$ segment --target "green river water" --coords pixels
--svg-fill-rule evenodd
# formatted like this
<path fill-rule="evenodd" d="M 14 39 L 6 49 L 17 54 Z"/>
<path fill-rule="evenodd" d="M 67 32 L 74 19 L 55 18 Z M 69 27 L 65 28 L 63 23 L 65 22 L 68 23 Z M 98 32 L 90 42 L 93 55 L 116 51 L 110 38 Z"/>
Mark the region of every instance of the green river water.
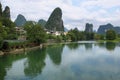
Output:
<path fill-rule="evenodd" d="M 94 41 L 80 41 L 80 42 L 65 44 L 58 44 L 50 45 L 42 49 L 37 49 L 32 51 L 19 54 L 15 55 L 10 55 L 0 56 L 0 80 L 120 80 L 120 43 L 106 42 L 99 43 Z"/>

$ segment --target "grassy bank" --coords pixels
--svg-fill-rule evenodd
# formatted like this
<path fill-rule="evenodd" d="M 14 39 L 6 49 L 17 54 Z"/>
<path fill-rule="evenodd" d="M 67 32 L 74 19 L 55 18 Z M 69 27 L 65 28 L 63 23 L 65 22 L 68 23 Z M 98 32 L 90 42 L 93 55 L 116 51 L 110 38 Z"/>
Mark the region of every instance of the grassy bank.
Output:
<path fill-rule="evenodd" d="M 120 39 L 116 39 L 114 40 L 95 40 L 98 42 L 113 42 L 117 43 L 120 42 Z"/>

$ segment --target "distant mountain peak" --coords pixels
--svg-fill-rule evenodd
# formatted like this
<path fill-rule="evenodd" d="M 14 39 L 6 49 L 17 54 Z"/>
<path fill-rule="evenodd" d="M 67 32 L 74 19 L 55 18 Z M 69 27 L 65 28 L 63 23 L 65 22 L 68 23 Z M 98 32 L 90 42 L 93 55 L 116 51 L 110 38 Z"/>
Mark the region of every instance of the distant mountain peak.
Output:
<path fill-rule="evenodd" d="M 100 27 L 98 29 L 97 33 L 100 34 L 105 34 L 106 30 L 112 29 L 113 30 L 117 33 L 120 34 L 120 27 L 115 27 L 110 23 L 109 23 L 105 25 L 100 25 Z"/>
<path fill-rule="evenodd" d="M 62 17 L 62 10 L 58 7 L 54 9 L 54 10 L 51 14 L 45 26 L 46 29 L 54 31 L 64 31 L 64 27 Z"/>
<path fill-rule="evenodd" d="M 10 9 L 7 5 L 5 8 L 5 9 L 2 14 L 4 18 L 10 19 L 11 15 L 10 17 Z"/>
<path fill-rule="evenodd" d="M 16 26 L 20 27 L 24 25 L 26 22 L 26 18 L 21 14 L 19 14 L 16 19 L 15 22 Z"/>
<path fill-rule="evenodd" d="M 40 19 L 38 22 L 38 24 L 39 24 L 44 28 L 45 28 L 46 22 L 44 19 Z"/>
<path fill-rule="evenodd" d="M 89 33 L 93 32 L 93 24 L 86 23 L 85 30 L 85 32 L 91 32 Z"/>

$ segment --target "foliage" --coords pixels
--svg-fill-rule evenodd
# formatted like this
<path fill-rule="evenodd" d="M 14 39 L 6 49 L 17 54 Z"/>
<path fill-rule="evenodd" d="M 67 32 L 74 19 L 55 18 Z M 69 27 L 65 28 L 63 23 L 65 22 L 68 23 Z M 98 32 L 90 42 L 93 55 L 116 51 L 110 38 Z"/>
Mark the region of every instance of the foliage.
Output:
<path fill-rule="evenodd" d="M 6 40 L 8 41 L 4 41 L 3 44 L 2 48 L 6 50 L 9 50 L 21 47 L 25 47 L 27 44 L 27 42 L 25 41 L 13 40 Z"/>
<path fill-rule="evenodd" d="M 62 36 L 57 36 L 56 41 L 58 42 L 62 42 Z"/>
<path fill-rule="evenodd" d="M 2 6 L 0 2 L 0 36 L 4 39 L 16 39 L 15 33 L 16 34 L 15 28 L 15 24 L 10 20 L 10 9 L 7 5 L 4 11 L 2 11 Z M 11 37 L 11 35 L 12 35 L 12 36 Z M 13 35 L 14 35 L 14 36 L 13 37 Z"/>
<path fill-rule="evenodd" d="M 86 32 L 80 31 L 79 34 L 80 39 L 78 40 L 86 40 L 85 33 Z"/>
<path fill-rule="evenodd" d="M 0 22 L 0 36 L 1 38 L 5 38 L 7 35 L 7 34 L 4 28 Z"/>
<path fill-rule="evenodd" d="M 86 40 L 93 40 L 94 38 L 94 33 L 92 32 L 85 32 L 85 36 Z"/>
<path fill-rule="evenodd" d="M 69 31 L 67 35 L 69 39 L 73 41 L 86 40 L 93 40 L 94 38 L 94 33 L 86 32 L 80 31 L 76 28 L 74 29 L 72 31 L 72 29 Z"/>
<path fill-rule="evenodd" d="M 80 39 L 79 35 L 79 31 L 76 27 L 75 29 L 72 30 L 72 29 L 68 32 L 67 36 L 68 36 L 70 40 L 74 41 L 78 41 Z"/>
<path fill-rule="evenodd" d="M 96 34 L 94 34 L 94 40 L 104 40 L 104 35 Z"/>
<path fill-rule="evenodd" d="M 6 35 L 5 39 L 16 39 L 17 38 L 15 28 L 15 24 L 9 19 L 7 19 L 3 18 L 2 21 L 2 26 L 4 29 L 7 35 Z"/>
<path fill-rule="evenodd" d="M 27 39 L 32 42 L 37 44 L 44 43 L 46 40 L 46 33 L 43 28 L 39 25 L 35 24 L 31 22 L 27 22 L 24 27 L 24 28 L 27 32 Z"/>
<path fill-rule="evenodd" d="M 69 31 L 67 35 L 69 37 L 67 38 L 73 41 L 77 41 L 76 38 L 75 34 L 71 31 L 73 30 Z"/>
<path fill-rule="evenodd" d="M 116 32 L 113 30 L 107 30 L 106 35 L 106 39 L 109 40 L 115 40 L 116 38 Z"/>
<path fill-rule="evenodd" d="M 60 35 L 62 39 L 63 40 L 66 42 L 67 40 L 67 36 L 63 34 Z"/>
<path fill-rule="evenodd" d="M 63 35 L 57 35 L 57 36 L 52 34 L 48 34 L 47 37 L 47 39 L 52 40 L 54 42 L 62 42 L 64 40 Z"/>
<path fill-rule="evenodd" d="M 120 34 L 117 34 L 117 37 L 120 38 Z"/>
<path fill-rule="evenodd" d="M 116 45 L 116 43 L 112 42 L 106 42 L 106 49 L 110 50 L 114 50 Z"/>
<path fill-rule="evenodd" d="M 0 50 L 3 44 L 3 39 L 0 35 Z"/>
<path fill-rule="evenodd" d="M 56 39 L 56 36 L 51 34 L 47 34 L 47 39 Z"/>

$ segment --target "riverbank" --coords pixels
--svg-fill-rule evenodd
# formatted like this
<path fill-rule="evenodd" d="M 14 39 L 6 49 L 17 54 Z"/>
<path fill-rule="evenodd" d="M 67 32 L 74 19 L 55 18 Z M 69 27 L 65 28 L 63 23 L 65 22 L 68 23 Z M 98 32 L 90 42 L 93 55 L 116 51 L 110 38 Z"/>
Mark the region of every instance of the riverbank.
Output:
<path fill-rule="evenodd" d="M 51 42 L 53 43 L 48 42 L 46 43 L 44 43 L 38 46 L 29 47 L 17 49 L 14 49 L 10 51 L 6 52 L 0 51 L 0 56 L 7 54 L 18 54 L 25 53 L 29 51 L 31 51 L 37 49 L 42 49 L 42 48 L 47 46 L 50 45 L 64 44 L 75 43 L 73 42 L 59 42 L 61 43 L 55 42 Z M 117 43 L 120 42 L 119 40 L 97 40 L 97 42 L 113 42 Z"/>
<path fill-rule="evenodd" d="M 2 51 L 0 51 L 0 56 L 4 55 L 4 52 Z"/>
<path fill-rule="evenodd" d="M 42 49 L 42 48 L 47 46 L 50 45 L 61 44 L 65 44 L 65 42 L 63 43 L 64 42 L 60 43 L 54 43 L 56 42 L 52 43 L 45 43 L 41 44 L 38 46 L 28 47 L 30 46 L 23 48 L 15 49 L 8 51 L 0 51 L 0 56 L 10 54 L 19 54 L 24 53 L 37 49 Z M 68 43 L 68 42 L 67 41 L 67 43 Z"/>
<path fill-rule="evenodd" d="M 40 48 L 40 46 L 35 46 L 30 48 L 26 47 L 28 48 L 16 49 L 9 52 L 6 53 L 13 54 L 18 54 L 23 53 L 36 49 Z"/>
<path fill-rule="evenodd" d="M 117 43 L 120 42 L 120 40 L 114 39 L 116 40 L 95 40 L 98 42 L 113 42 Z"/>
<path fill-rule="evenodd" d="M 45 47 L 49 45 L 62 44 L 69 44 L 71 42 L 59 42 L 61 43 L 55 42 L 51 42 L 53 43 L 48 42 L 46 43 L 44 43 L 40 45 L 31 47 L 28 46 L 28 47 L 16 49 L 13 49 L 9 51 L 0 51 L 0 56 L 10 54 L 18 54 L 25 53 L 29 51 L 31 51 L 37 49 L 43 49 L 41 48 Z"/>

